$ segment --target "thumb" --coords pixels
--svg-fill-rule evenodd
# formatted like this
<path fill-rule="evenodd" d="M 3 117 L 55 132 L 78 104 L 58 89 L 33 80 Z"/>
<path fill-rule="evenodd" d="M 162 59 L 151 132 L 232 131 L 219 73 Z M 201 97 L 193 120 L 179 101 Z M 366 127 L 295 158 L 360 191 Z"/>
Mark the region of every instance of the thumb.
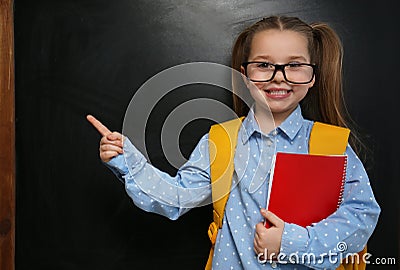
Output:
<path fill-rule="evenodd" d="M 270 211 L 265 210 L 267 209 L 261 209 L 261 213 L 264 218 L 271 224 L 276 227 L 279 227 L 282 223 L 283 225 L 283 220 L 281 219 L 273 213 Z"/>

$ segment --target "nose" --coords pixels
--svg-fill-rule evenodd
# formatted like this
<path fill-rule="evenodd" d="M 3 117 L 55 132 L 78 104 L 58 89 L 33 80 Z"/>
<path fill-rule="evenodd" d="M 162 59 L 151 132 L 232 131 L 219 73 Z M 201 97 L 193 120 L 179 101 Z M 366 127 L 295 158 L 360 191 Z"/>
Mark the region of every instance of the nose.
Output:
<path fill-rule="evenodd" d="M 274 75 L 273 81 L 280 82 L 284 81 L 285 79 L 285 77 L 283 73 L 285 71 L 282 69 L 278 69 L 277 71 L 276 69 L 275 77 Z"/>

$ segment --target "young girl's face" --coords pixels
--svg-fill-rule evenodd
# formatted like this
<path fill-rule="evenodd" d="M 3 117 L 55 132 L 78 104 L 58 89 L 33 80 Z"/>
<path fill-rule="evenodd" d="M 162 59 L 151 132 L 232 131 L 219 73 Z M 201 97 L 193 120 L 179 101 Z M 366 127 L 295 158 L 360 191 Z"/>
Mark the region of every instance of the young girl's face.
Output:
<path fill-rule="evenodd" d="M 248 61 L 257 61 L 268 62 L 274 64 L 303 63 L 310 63 L 310 56 L 308 50 L 308 43 L 306 38 L 302 35 L 296 32 L 288 30 L 281 31 L 279 30 L 265 30 L 254 35 L 251 45 L 250 55 Z M 304 84 L 295 84 L 287 82 L 284 77 L 282 71 L 277 71 L 273 79 L 268 82 L 254 82 L 255 87 L 249 87 L 251 94 L 255 101 L 256 112 L 262 110 L 271 111 L 277 124 L 279 124 L 295 109 L 298 104 L 306 95 L 309 88 L 313 86 L 315 79 L 314 77 L 310 83 Z"/>

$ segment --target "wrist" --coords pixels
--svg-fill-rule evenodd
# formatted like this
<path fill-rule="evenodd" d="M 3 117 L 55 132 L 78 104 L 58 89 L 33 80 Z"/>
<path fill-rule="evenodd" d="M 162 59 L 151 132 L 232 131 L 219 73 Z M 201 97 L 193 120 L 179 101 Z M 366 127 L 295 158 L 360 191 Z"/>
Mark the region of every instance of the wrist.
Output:
<path fill-rule="evenodd" d="M 291 254 L 301 254 L 307 251 L 308 244 L 309 242 L 309 238 L 307 229 L 298 225 L 289 223 L 285 223 L 285 224 L 281 240 L 281 245 L 280 252 L 286 255 L 287 258 Z"/>

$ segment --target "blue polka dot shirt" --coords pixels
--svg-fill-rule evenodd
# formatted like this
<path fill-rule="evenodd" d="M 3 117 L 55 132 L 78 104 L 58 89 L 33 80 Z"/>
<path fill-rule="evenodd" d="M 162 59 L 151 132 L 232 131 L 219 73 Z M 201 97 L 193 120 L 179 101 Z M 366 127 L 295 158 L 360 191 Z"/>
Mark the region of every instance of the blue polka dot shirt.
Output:
<path fill-rule="evenodd" d="M 264 261 L 257 259 L 253 246 L 255 225 L 264 221 L 259 209 L 266 207 L 271 166 L 276 152 L 308 153 L 308 140 L 313 122 L 303 118 L 299 105 L 282 124 L 267 134 L 261 132 L 255 119 L 253 110 L 250 110 L 239 131 L 234 160 L 234 173 L 232 181 L 232 189 L 226 205 L 222 228 L 218 232 L 213 259 L 213 269 L 336 269 L 343 258 L 363 249 L 376 226 L 380 212 L 380 208 L 374 197 L 367 174 L 361 162 L 348 144 L 346 151 L 348 163 L 342 203 L 337 210 L 325 219 L 306 228 L 285 222 L 280 253 L 276 261 Z M 208 133 L 200 140 L 186 163 L 172 176 L 159 170 L 149 163 L 136 147 L 126 138 L 124 142 L 124 153 L 114 158 L 106 164 L 125 185 L 126 191 L 136 206 L 144 210 L 160 214 L 174 220 L 187 212 L 192 208 L 212 203 L 211 194 L 208 143 Z"/>

